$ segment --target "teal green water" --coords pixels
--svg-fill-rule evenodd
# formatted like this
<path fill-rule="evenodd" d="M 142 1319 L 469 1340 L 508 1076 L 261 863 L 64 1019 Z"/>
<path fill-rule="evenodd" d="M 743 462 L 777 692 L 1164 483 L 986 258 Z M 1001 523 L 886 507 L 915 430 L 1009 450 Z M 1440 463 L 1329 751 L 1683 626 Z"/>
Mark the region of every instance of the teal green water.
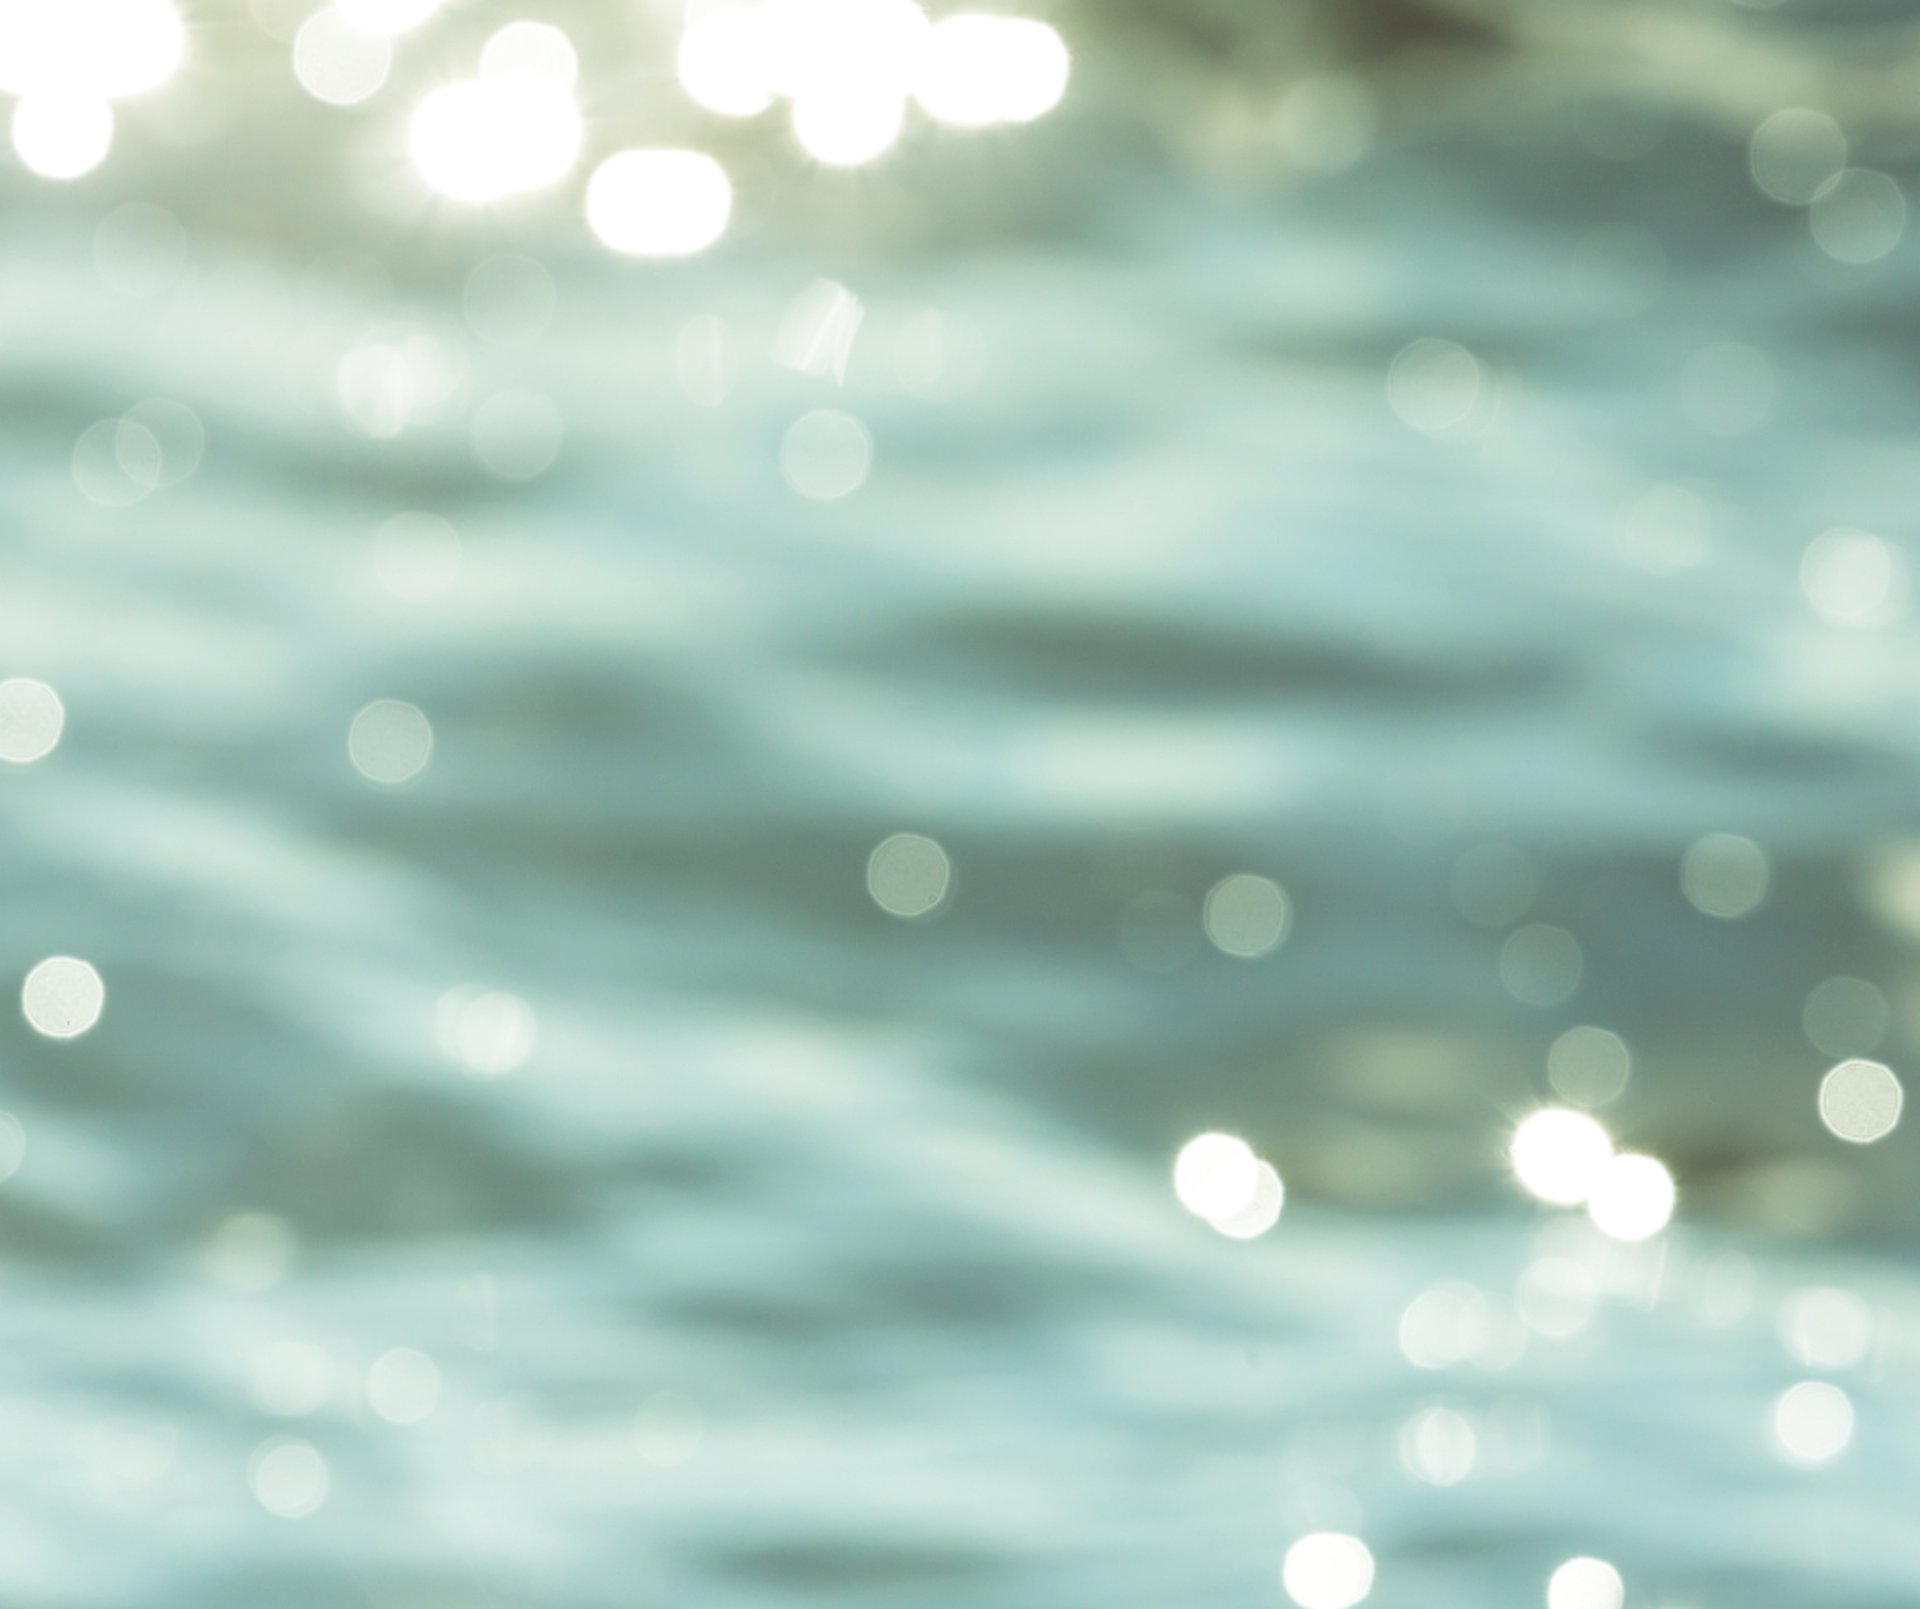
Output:
<path fill-rule="evenodd" d="M 934 250 L 804 247 L 767 229 L 679 271 L 618 268 L 571 239 L 472 239 L 425 225 L 277 254 L 206 226 L 174 269 L 165 229 L 100 240 L 97 205 L 9 184 L 0 312 L 0 672 L 50 682 L 68 714 L 56 752 L 2 776 L 5 968 L 82 955 L 107 984 L 99 1026 L 65 1043 L 0 1025 L 0 1086 L 26 1147 L 0 1194 L 0 1599 L 41 1606 L 1211 1606 L 1282 1603 L 1281 1556 L 1317 1528 L 1365 1538 L 1381 1609 L 1533 1604 L 1569 1555 L 1611 1559 L 1635 1609 L 1890 1609 L 1920 1594 L 1912 1425 L 1920 1400 L 1911 1132 L 1847 1147 L 1820 1126 L 1813 1092 L 1837 1054 L 1913 1057 L 1914 635 L 1901 620 L 1853 630 L 1809 602 L 1802 556 L 1829 526 L 1874 531 L 1905 561 L 1913 480 L 1912 247 L 1848 268 L 1749 186 L 1739 142 L 1680 121 L 1632 161 L 1597 158 L 1550 118 L 1515 137 L 1407 127 L 1349 173 L 1285 191 L 1210 187 L 1069 116 Z M 1676 1226 L 1648 1248 L 1614 1248 L 1519 1198 L 1501 1154 L 1513 1121 L 1547 1097 L 1547 1047 L 1579 1023 L 1622 1034 L 1634 1073 L 1605 1118 L 1679 1179 Z M 1212 1127 L 1247 1134 L 1288 1180 L 1280 1225 L 1238 1244 L 1184 1214 L 1168 1183 L 1174 1150 Z M 844 501 L 812 503 L 782 479 L 785 431 L 819 407 L 864 423 L 873 470 Z M 1275 878 L 1293 902 L 1287 942 L 1249 962 L 1205 942 L 1200 902 L 1230 872 Z M 889 918 L 866 892 L 869 851 L 900 830 L 939 840 L 955 880 L 932 920 Z M 1683 854 L 1715 831 L 1760 843 L 1772 876 L 1752 915 L 1717 921 L 1682 896 Z M 197 469 L 140 496 L 142 440 L 84 435 L 154 396 L 186 404 L 205 431 Z M 1774 1400 L 1802 1377 L 1837 1381 L 1857 1415 L 1846 1450 L 1810 1469 L 1776 1450 Z M 434 738 L 424 772 L 383 788 L 348 762 L 354 715 L 378 698 L 418 705 Z M 544 262 L 556 295 L 493 305 L 459 288 L 471 262 L 506 247 Z M 1859 1346 L 1804 1319 L 1807 1288 L 1844 1287 L 1871 1318 Z M 1883 1003 L 1820 1019 L 1807 996 L 1834 975 L 1870 982 Z M 1437 1343 L 1408 1306 L 1463 1281 Z M 375 531 L 406 510 L 446 519 L 409 545 Z M 822 326 L 826 277 L 863 309 Z"/>

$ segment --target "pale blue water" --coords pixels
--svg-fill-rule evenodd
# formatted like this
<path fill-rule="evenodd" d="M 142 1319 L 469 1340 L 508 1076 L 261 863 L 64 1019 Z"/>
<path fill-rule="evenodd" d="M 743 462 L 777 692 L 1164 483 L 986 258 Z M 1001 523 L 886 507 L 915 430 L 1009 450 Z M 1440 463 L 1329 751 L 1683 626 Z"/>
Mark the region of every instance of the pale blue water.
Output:
<path fill-rule="evenodd" d="M 1739 140 L 1680 123 L 1634 162 L 1597 160 L 1552 120 L 1510 138 L 1401 129 L 1353 173 L 1295 188 L 1209 187 L 1070 117 L 1024 146 L 935 246 L 827 245 L 767 228 L 684 270 L 616 268 L 577 240 L 373 227 L 330 266 L 202 225 L 176 288 L 128 297 L 99 277 L 95 198 L 10 187 L 0 315 L 0 674 L 44 677 L 69 712 L 55 755 L 2 776 L 9 976 L 54 953 L 88 957 L 109 989 L 100 1026 L 68 1044 L 0 1027 L 0 1077 L 28 1146 L 0 1197 L 0 1599 L 20 1605 L 575 1606 L 1273 1604 L 1289 1543 L 1327 1526 L 1366 1538 L 1381 1609 L 1534 1604 L 1562 1558 L 1592 1552 L 1619 1565 L 1631 1605 L 1893 1607 L 1920 1598 L 1912 1427 L 1920 1401 L 1920 1286 L 1910 1268 L 1912 1134 L 1847 1148 L 1820 1128 L 1801 1002 L 1828 975 L 1873 980 L 1895 1005 L 1880 1054 L 1900 1069 L 1915 1049 L 1910 937 L 1875 920 L 1876 857 L 1914 825 L 1914 636 L 1823 624 L 1798 584 L 1806 542 L 1843 523 L 1907 544 L 1913 476 L 1912 250 L 1843 270 L 1746 184 Z M 1501 1159 L 1511 1122 L 1545 1097 L 1546 1045 L 1576 1022 L 1624 1034 L 1636 1069 L 1608 1121 L 1675 1169 L 1681 1215 L 1654 1250 L 1613 1251 L 1519 1199 Z M 1783 1304 L 1806 1285 L 1846 1286 L 1876 1315 L 1871 1350 L 1836 1370 L 1858 1427 L 1830 1466 L 1793 1468 L 1768 1435 L 1774 1397 L 1809 1373 L 1780 1338 Z M 72 451 L 87 426 L 155 395 L 189 404 L 207 435 L 199 472 L 120 510 L 81 496 Z M 1264 1240 L 1233 1244 L 1179 1210 L 1167 1174 L 1179 1143 L 1214 1126 L 1248 1134 L 1289 1181 L 1287 1214 Z M 343 419 L 335 370 L 356 343 L 425 333 L 454 368 L 445 404 L 395 441 Z M 1422 336 L 1470 348 L 1501 404 L 1465 436 L 1423 436 L 1388 406 L 1389 361 Z M 461 323 L 460 276 L 503 244 L 543 257 L 560 287 L 555 326 L 530 348 L 488 346 Z M 872 479 L 844 503 L 810 505 L 781 481 L 781 432 L 821 405 L 857 414 L 876 445 Z M 505 387 L 550 397 L 567 426 L 559 460 L 524 485 L 487 478 L 468 446 L 473 409 Z M 435 1039 L 441 999 L 463 985 L 523 998 L 539 1026 L 524 1067 L 474 1078 Z M 1287 944 L 1249 964 L 1202 942 L 1198 901 L 1230 871 L 1276 877 L 1295 903 Z M 1759 840 L 1775 873 L 1755 916 L 1716 923 L 1680 897 L 1680 854 L 1710 830 Z M 371 531 L 409 508 L 452 520 L 465 562 L 443 597 L 410 603 L 377 584 Z M 1753 429 L 1716 435 L 1681 400 L 1689 358 L 1727 341 L 1761 350 L 1778 387 Z M 843 383 L 772 362 L 783 312 L 822 275 L 865 301 Z M 936 920 L 893 921 L 866 894 L 866 855 L 895 830 L 939 838 L 956 882 Z M 415 702 L 433 723 L 432 764 L 406 788 L 377 788 L 347 763 L 348 724 L 374 698 Z M 1399 1345 L 1407 1304 L 1437 1281 L 1470 1281 L 1493 1306 L 1475 1360 L 1425 1371 Z M 1502 985 L 1501 945 L 1525 921 L 1573 932 L 1583 967 L 1568 999 L 1531 1007 Z M 673 332 L 695 312 L 729 322 L 741 376 L 720 407 L 696 407 L 674 381 Z M 1523 1270 L 1543 1250 L 1589 1272 L 1601 1295 L 1570 1336 L 1511 1316 Z M 1538 886 L 1490 927 L 1460 914 L 1459 857 L 1489 843 L 1518 849 Z M 1478 1456 L 1456 1485 L 1411 1476 L 1400 1427 L 1434 1405 L 1465 1416 Z M 396 1346 L 431 1356 L 441 1388 L 419 1423 L 390 1424 L 369 1406 L 367 1370 Z M 266 1512 L 258 1461 L 287 1437 L 325 1460 L 326 1501 L 302 1519 Z M 899 342 L 927 308 L 943 313 L 956 355 L 938 382 L 902 389 Z"/>

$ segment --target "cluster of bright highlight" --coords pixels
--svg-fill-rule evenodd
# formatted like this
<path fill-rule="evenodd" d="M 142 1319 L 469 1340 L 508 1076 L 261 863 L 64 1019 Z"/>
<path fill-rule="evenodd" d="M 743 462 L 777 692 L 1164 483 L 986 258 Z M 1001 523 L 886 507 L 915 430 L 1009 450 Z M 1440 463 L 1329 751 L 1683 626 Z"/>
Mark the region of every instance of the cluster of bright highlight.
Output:
<path fill-rule="evenodd" d="M 1375 1560 L 1362 1539 L 1344 1532 L 1320 1531 L 1299 1538 L 1286 1552 L 1282 1566 L 1282 1585 L 1298 1609 L 1354 1609 L 1370 1595 L 1375 1579 Z M 1606 1560 L 1584 1555 L 1565 1560 L 1548 1577 L 1545 1594 L 1547 1609 L 1623 1609 L 1626 1588 L 1618 1570 Z"/>
<path fill-rule="evenodd" d="M 1188 1141 L 1177 1154 L 1173 1172 L 1174 1191 L 1182 1206 L 1230 1239 L 1251 1239 L 1266 1233 L 1279 1220 L 1285 1199 L 1284 1184 L 1276 1169 L 1239 1137 L 1211 1131 Z"/>
<path fill-rule="evenodd" d="M 1617 1152 L 1605 1128 L 1592 1115 L 1566 1108 L 1546 1108 L 1531 1115 L 1517 1127 L 1508 1153 L 1516 1178 L 1529 1193 L 1552 1206 L 1585 1206 L 1595 1226 L 1612 1238 L 1626 1242 L 1644 1241 L 1661 1232 L 1671 1220 L 1675 1202 L 1675 1185 L 1667 1168 L 1651 1156 Z"/>
<path fill-rule="evenodd" d="M 9 129 L 15 152 L 26 168 L 47 179 L 73 180 L 97 168 L 111 149 L 115 128 L 113 102 L 138 96 L 158 87 L 174 74 L 185 52 L 184 28 L 172 0 L 0 0 L 0 90 L 16 98 Z"/>
<path fill-rule="evenodd" d="M 818 162 L 850 168 L 876 160 L 900 139 L 911 102 L 940 123 L 967 128 L 1030 122 L 1057 106 L 1067 87 L 1071 58 L 1057 31 L 1041 21 L 1000 15 L 957 14 L 933 24 L 913 0 L 764 0 L 759 4 L 723 4 L 695 14 L 685 30 L 677 57 L 680 82 L 695 102 L 725 117 L 753 117 L 785 100 L 796 139 Z"/>
<path fill-rule="evenodd" d="M 910 101 L 949 126 L 974 127 L 1032 121 L 1060 102 L 1070 73 L 1067 49 L 1052 27 L 1026 18 L 964 14 L 933 23 L 912 0 L 766 0 L 761 5 L 724 5 L 698 13 L 688 23 L 677 51 L 680 82 L 697 104 L 726 117 L 757 116 L 782 99 L 790 105 L 794 136 L 814 159 L 835 167 L 857 167 L 878 158 L 901 138 Z M 461 205 L 494 205 L 550 188 L 566 178 L 580 162 L 585 131 L 574 93 L 580 62 L 566 34 L 548 24 L 522 20 L 498 30 L 482 49 L 477 77 L 437 88 L 414 109 L 408 133 L 413 166 L 432 190 Z M 585 188 L 585 221 L 602 244 L 627 256 L 674 257 L 700 253 L 723 236 L 732 216 L 734 191 L 725 169 L 705 152 L 681 148 L 634 148 L 613 153 L 595 167 Z M 295 72 L 311 94 L 336 105 L 354 104 L 378 92 L 392 68 L 391 35 L 426 19 L 432 0 L 338 1 L 305 24 L 294 44 Z"/>

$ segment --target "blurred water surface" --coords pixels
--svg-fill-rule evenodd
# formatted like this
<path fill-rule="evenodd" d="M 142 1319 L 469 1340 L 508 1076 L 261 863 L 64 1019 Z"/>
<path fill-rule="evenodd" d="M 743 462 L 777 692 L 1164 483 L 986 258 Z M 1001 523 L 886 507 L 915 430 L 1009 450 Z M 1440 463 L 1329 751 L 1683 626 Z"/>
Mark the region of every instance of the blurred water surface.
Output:
<path fill-rule="evenodd" d="M 763 230 L 683 268 L 618 266 L 577 241 L 419 225 L 300 248 L 124 212 L 8 177 L 0 268 L 0 670 L 58 688 L 68 725 L 52 756 L 4 775 L 6 968 L 82 955 L 108 988 L 99 1026 L 68 1042 L 0 1026 L 0 1077 L 26 1149 L 0 1194 L 0 1597 L 31 1605 L 1212 1605 L 1281 1602 L 1280 1556 L 1313 1529 L 1364 1536 L 1382 1609 L 1534 1603 L 1570 1554 L 1611 1559 L 1634 1605 L 1892 1607 L 1920 1593 L 1913 1440 L 1920 1362 L 1911 1133 L 1856 1149 L 1821 1127 L 1813 1092 L 1839 1054 L 1914 1054 L 1915 639 L 1897 607 L 1915 477 L 1912 242 L 1856 266 L 1751 185 L 1745 139 L 1676 106 L 1620 138 L 1547 106 L 1387 121 L 1355 166 L 1292 186 L 1194 177 L 1094 109 L 981 156 L 921 156 L 867 192 L 952 218 L 908 248 Z M 1660 1242 L 1622 1249 L 1520 1200 L 1502 1158 L 1512 1123 L 1548 1097 L 1548 1046 L 1576 1024 L 1621 1034 L 1633 1071 L 1606 1120 L 1675 1170 L 1682 1208 Z M 1243 1245 L 1181 1213 L 1167 1182 L 1174 1149 L 1210 1127 L 1248 1135 L 1288 1180 L 1281 1224 Z M 1206 942 L 1201 901 L 1235 872 L 1276 879 L 1292 902 L 1286 943 L 1249 961 Z M 954 883 L 930 920 L 894 919 L 867 892 L 869 852 L 899 831 L 937 839 Z M 1717 832 L 1761 845 L 1769 872 L 1756 910 L 1719 920 L 1682 886 L 1688 847 Z M 1857 1414 L 1845 1452 L 1813 1469 L 1781 1455 L 1775 1399 L 1826 1373 Z M 1818 572 L 1808 545 L 1836 526 L 1885 543 Z"/>

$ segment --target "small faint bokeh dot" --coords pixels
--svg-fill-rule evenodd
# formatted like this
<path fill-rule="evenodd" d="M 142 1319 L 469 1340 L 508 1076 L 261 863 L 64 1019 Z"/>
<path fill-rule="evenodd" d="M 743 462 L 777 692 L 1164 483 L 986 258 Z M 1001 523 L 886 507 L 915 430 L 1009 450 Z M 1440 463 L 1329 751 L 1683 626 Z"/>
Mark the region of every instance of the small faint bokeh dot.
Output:
<path fill-rule="evenodd" d="M 261 1346 L 253 1355 L 250 1367 L 252 1400 L 265 1412 L 284 1418 L 311 1415 L 328 1405 L 335 1393 L 339 1371 L 331 1355 L 317 1343 L 296 1339 L 279 1339 Z"/>
<path fill-rule="evenodd" d="M 1778 386 L 1773 365 L 1762 352 L 1741 342 L 1710 343 L 1696 350 L 1683 364 L 1677 384 L 1681 409 L 1703 432 L 1729 438 L 1745 435 L 1759 428 L 1771 415 Z"/>
<path fill-rule="evenodd" d="M 952 879 L 952 864 L 945 850 L 934 839 L 914 833 L 897 833 L 883 840 L 872 852 L 868 861 L 866 879 L 870 895 L 885 912 L 903 918 L 923 918 L 936 910 L 947 897 Z"/>
<path fill-rule="evenodd" d="M 1579 1107 L 1596 1108 L 1609 1104 L 1624 1092 L 1631 1074 L 1631 1053 L 1621 1035 L 1597 1026 L 1581 1025 L 1566 1030 L 1553 1041 L 1547 1055 L 1547 1077 L 1553 1091 L 1563 1099 Z"/>
<path fill-rule="evenodd" d="M 22 1008 L 27 1021 L 36 1031 L 50 1038 L 70 1039 L 89 1031 L 101 1017 L 106 993 L 99 973 L 86 961 L 70 956 L 53 956 L 36 964 L 26 976 L 22 990 Z"/>
<path fill-rule="evenodd" d="M 1755 128 L 1749 143 L 1749 169 L 1758 188 L 1770 198 L 1788 205 L 1806 205 L 1845 167 L 1849 151 L 1847 137 L 1835 119 L 1820 110 L 1791 106 L 1771 113 Z"/>
<path fill-rule="evenodd" d="M 1287 936 L 1291 920 L 1291 903 L 1281 886 L 1270 878 L 1250 873 L 1237 873 L 1222 879 L 1207 894 L 1202 913 L 1204 931 L 1211 942 L 1223 953 L 1242 959 L 1257 958 L 1277 948 Z"/>
<path fill-rule="evenodd" d="M 1818 1112 L 1823 1123 L 1836 1137 L 1859 1145 L 1875 1142 L 1892 1132 L 1900 1119 L 1905 1095 L 1898 1077 L 1883 1063 L 1857 1058 L 1842 1062 L 1825 1074 L 1818 1091 Z"/>
<path fill-rule="evenodd" d="M 413 603 L 430 602 L 447 596 L 458 584 L 464 565 L 464 550 L 458 530 L 444 517 L 431 512 L 407 511 L 387 517 L 373 532 L 371 564 L 376 584 L 389 595 Z"/>
<path fill-rule="evenodd" d="M 368 100 L 384 86 L 393 66 L 393 46 L 388 38 L 356 25 L 337 7 L 328 6 L 315 10 L 299 30 L 293 42 L 293 69 L 298 82 L 313 98 L 334 106 L 350 106 Z"/>
<path fill-rule="evenodd" d="M 1844 627 L 1860 629 L 1889 625 L 1904 613 L 1905 591 L 1903 568 L 1899 555 L 1887 541 L 1872 532 L 1846 527 L 1833 527 L 1816 536 L 1804 552 L 1800 570 L 1800 588 L 1813 609 L 1826 620 Z"/>
<path fill-rule="evenodd" d="M 873 442 L 865 426 L 855 417 L 838 409 L 812 409 L 788 426 L 780 446 L 779 461 L 783 478 L 796 493 L 812 501 L 831 502 L 845 498 L 866 483 L 873 461 Z"/>
<path fill-rule="evenodd" d="M 272 1288 L 283 1279 L 297 1249 L 297 1236 L 286 1220 L 274 1214 L 252 1211 L 233 1214 L 214 1227 L 203 1247 L 201 1261 L 207 1276 L 222 1288 L 255 1294 Z"/>
<path fill-rule="evenodd" d="M 1487 380 L 1481 363 L 1467 348 L 1451 340 L 1429 337 L 1410 342 L 1392 359 L 1387 376 L 1387 394 L 1390 407 L 1403 423 L 1425 434 L 1443 436 L 1461 431 L 1475 421 L 1483 403 Z"/>
<path fill-rule="evenodd" d="M 1813 242 L 1834 261 L 1853 266 L 1865 266 L 1892 254 L 1906 233 L 1909 209 L 1903 189 L 1890 175 L 1876 170 L 1848 168 L 1824 185 L 1809 207 L 1808 222 Z"/>
<path fill-rule="evenodd" d="M 1412 1478 L 1433 1486 L 1453 1486 L 1471 1474 L 1478 1457 L 1478 1436 L 1471 1421 L 1456 1408 L 1437 1405 L 1420 1411 L 1401 1426 L 1398 1438 L 1398 1455 L 1403 1470 Z"/>
<path fill-rule="evenodd" d="M 475 408 L 470 427 L 471 449 L 482 468 L 502 480 L 518 482 L 530 481 L 550 469 L 560 455 L 566 428 L 565 417 L 551 399 L 540 393 L 511 388 L 493 393 Z"/>
<path fill-rule="evenodd" d="M 517 1070 L 529 1061 L 539 1038 L 535 1012 L 523 998 L 504 991 L 463 987 L 451 990 L 440 1000 L 437 1017 L 437 1036 L 442 1052 L 469 1072 L 481 1077 L 497 1077 Z"/>
<path fill-rule="evenodd" d="M 1583 952 L 1575 935 L 1560 926 L 1533 922 L 1517 929 L 1504 942 L 1499 955 L 1498 969 L 1501 982 L 1514 999 L 1524 1004 L 1542 1008 L 1559 1004 L 1573 994 L 1579 984 L 1584 968 Z"/>
<path fill-rule="evenodd" d="M 440 1370 L 428 1353 L 409 1347 L 395 1347 L 381 1353 L 369 1367 L 366 1388 L 369 1405 L 379 1418 L 396 1425 L 413 1425 L 430 1417 L 437 1406 L 441 1389 Z"/>
<path fill-rule="evenodd" d="M 684 1393 L 668 1390 L 651 1394 L 641 1404 L 635 1416 L 633 1429 L 636 1450 L 643 1461 L 657 1468 L 675 1468 L 690 1461 L 698 1452 L 705 1433 L 705 1417 L 696 1402 Z"/>
<path fill-rule="evenodd" d="M 434 739 L 428 719 L 417 706 L 398 700 L 380 698 L 357 712 L 348 731 L 348 754 L 354 768 L 370 781 L 391 786 L 409 782 L 427 767 Z"/>
<path fill-rule="evenodd" d="M 484 259 L 469 272 L 463 289 L 462 306 L 467 323 L 476 335 L 494 345 L 512 348 L 531 346 L 549 331 L 558 306 L 558 290 L 550 273 L 539 260 L 513 253 L 500 253 Z"/>
<path fill-rule="evenodd" d="M 331 1485 L 328 1465 L 317 1449 L 303 1440 L 282 1439 L 266 1442 L 256 1449 L 249 1463 L 249 1483 L 256 1499 L 268 1512 L 284 1518 L 299 1519 L 314 1513 L 326 1500 Z"/>
<path fill-rule="evenodd" d="M 1874 1344 L 1875 1320 L 1871 1307 L 1856 1293 L 1837 1286 L 1815 1286 L 1794 1291 L 1785 1305 L 1780 1320 L 1781 1339 L 1789 1354 L 1806 1367 L 1827 1370 L 1847 1369 L 1864 1360 Z"/>
<path fill-rule="evenodd" d="M 1373 1584 L 1375 1565 L 1370 1551 L 1359 1538 L 1340 1532 L 1316 1532 L 1300 1538 L 1286 1552 L 1281 1576 L 1287 1593 L 1301 1609 L 1351 1609 L 1367 1597 Z"/>
<path fill-rule="evenodd" d="M 1703 914 L 1728 920 L 1746 917 L 1759 907 L 1767 895 L 1772 872 L 1766 852 L 1753 839 L 1717 831 L 1695 841 L 1684 853 L 1681 865 L 1681 888 L 1688 901 Z"/>
<path fill-rule="evenodd" d="M 29 764 L 44 758 L 58 745 L 65 723 L 65 709 L 57 693 L 46 683 L 27 677 L 12 677 L 0 681 L 0 760 L 17 764 Z"/>
<path fill-rule="evenodd" d="M 1892 1013 L 1885 994 L 1868 980 L 1837 975 L 1823 980 L 1810 990 L 1802 1009 L 1802 1026 L 1809 1043 L 1824 1054 L 1836 1057 L 1867 1056 L 1879 1048 L 1891 1027 Z"/>

